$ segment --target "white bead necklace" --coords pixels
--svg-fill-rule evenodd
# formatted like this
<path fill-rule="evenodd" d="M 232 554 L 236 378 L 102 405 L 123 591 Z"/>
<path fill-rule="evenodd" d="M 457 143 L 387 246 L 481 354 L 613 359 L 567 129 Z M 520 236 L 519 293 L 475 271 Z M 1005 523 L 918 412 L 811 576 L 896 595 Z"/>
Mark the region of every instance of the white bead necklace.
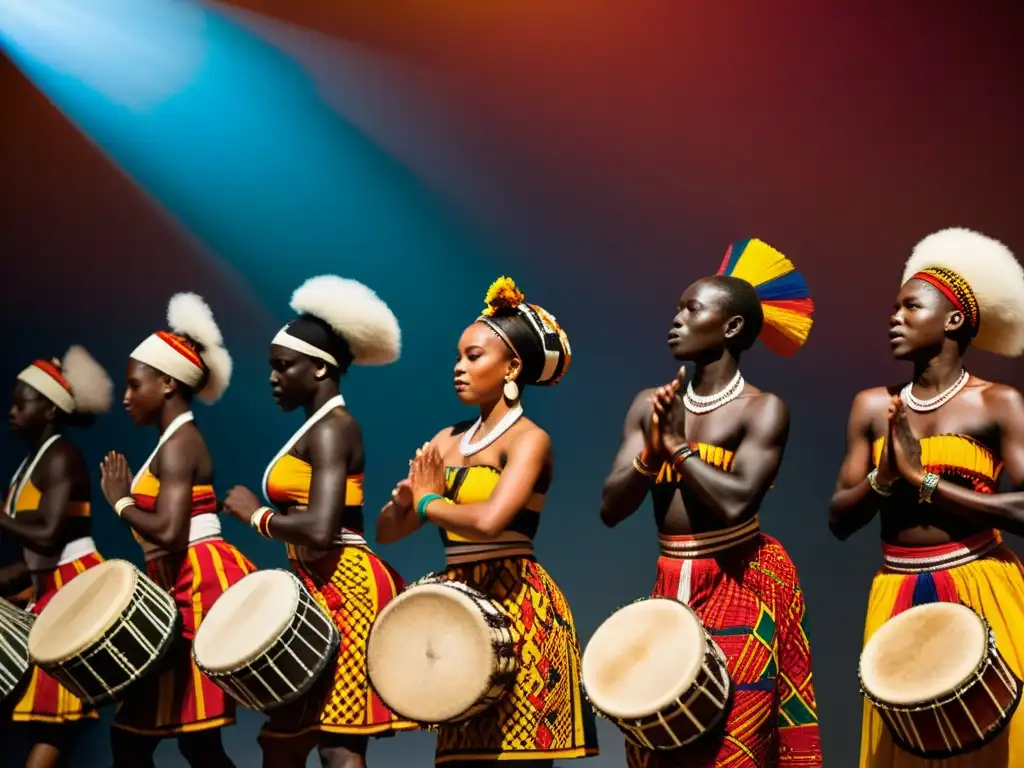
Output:
<path fill-rule="evenodd" d="M 461 454 L 466 457 L 476 454 L 490 445 L 509 429 L 523 414 L 522 404 L 517 403 L 514 407 L 510 409 L 487 435 L 476 443 L 472 443 L 472 438 L 479 429 L 482 423 L 482 417 L 478 417 L 477 421 L 463 434 L 459 446 Z"/>
<path fill-rule="evenodd" d="M 913 382 L 908 383 L 900 392 L 901 399 L 911 410 L 921 413 L 934 411 L 949 401 L 963 389 L 970 377 L 969 373 L 964 368 L 959 378 L 948 388 L 934 397 L 927 400 L 922 400 L 914 396 L 912 390 Z"/>
<path fill-rule="evenodd" d="M 708 413 L 721 407 L 735 399 L 742 393 L 745 382 L 738 369 L 732 380 L 720 391 L 707 396 L 700 396 L 694 391 L 692 382 L 688 382 L 683 399 L 684 407 L 692 413 L 699 414 Z"/>

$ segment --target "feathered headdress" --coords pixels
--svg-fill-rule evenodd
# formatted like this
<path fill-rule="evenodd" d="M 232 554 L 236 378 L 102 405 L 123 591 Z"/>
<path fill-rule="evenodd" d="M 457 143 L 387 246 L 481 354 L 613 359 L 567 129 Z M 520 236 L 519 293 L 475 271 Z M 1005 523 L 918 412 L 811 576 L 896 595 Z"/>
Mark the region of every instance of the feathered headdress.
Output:
<path fill-rule="evenodd" d="M 287 324 L 277 333 L 272 343 L 287 347 L 304 354 L 321 359 L 337 367 L 347 367 L 349 360 L 338 360 L 338 354 L 325 347 L 338 345 L 324 343 L 330 339 L 320 339 L 326 332 L 311 328 L 305 318 L 312 317 L 329 328 L 331 334 L 342 340 L 353 362 L 358 365 L 375 366 L 390 364 L 398 359 L 401 351 L 401 333 L 398 320 L 386 303 L 371 289 L 358 281 L 334 275 L 322 275 L 307 279 L 293 294 L 290 307 L 301 316 Z"/>
<path fill-rule="evenodd" d="M 229 385 L 233 368 L 232 358 L 223 345 L 223 337 L 210 308 L 202 297 L 194 293 L 178 293 L 173 296 L 168 305 L 167 318 L 170 331 L 159 331 L 149 336 L 131 353 L 131 357 L 152 367 L 192 388 L 202 386 L 195 395 L 208 404 L 216 402 Z"/>
<path fill-rule="evenodd" d="M 914 278 L 926 281 L 941 291 L 964 316 L 976 335 L 973 342 L 975 346 L 1000 355 L 1015 357 L 1024 352 L 1024 270 L 1008 247 L 996 240 L 966 228 L 948 228 L 927 236 L 916 245 L 905 266 L 902 283 Z"/>
<path fill-rule="evenodd" d="M 63 360 L 37 360 L 20 372 L 17 379 L 30 386 L 52 402 L 63 412 L 95 415 L 107 412 L 111 405 L 113 394 L 113 383 L 104 368 L 81 346 L 74 345 L 67 350 Z"/>
<path fill-rule="evenodd" d="M 729 246 L 717 274 L 741 279 L 751 284 L 759 297 L 764 317 L 764 322 L 759 338 L 769 349 L 783 357 L 793 356 L 805 343 L 813 325 L 814 304 L 805 279 L 786 256 L 759 239 L 753 238 L 738 241 Z"/>

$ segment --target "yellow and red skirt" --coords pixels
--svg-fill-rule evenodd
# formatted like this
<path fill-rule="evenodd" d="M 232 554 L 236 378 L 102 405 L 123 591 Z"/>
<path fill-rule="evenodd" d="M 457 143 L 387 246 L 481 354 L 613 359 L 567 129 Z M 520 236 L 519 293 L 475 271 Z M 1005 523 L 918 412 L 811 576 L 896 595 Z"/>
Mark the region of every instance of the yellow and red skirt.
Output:
<path fill-rule="evenodd" d="M 261 738 L 291 738 L 316 731 L 359 736 L 376 736 L 418 728 L 415 724 L 397 718 L 380 700 L 369 685 L 366 663 L 366 650 L 370 629 L 378 614 L 405 586 L 402 577 L 364 544 L 341 546 L 337 551 L 312 561 L 291 560 L 291 566 L 314 598 L 334 620 L 341 637 L 337 662 L 305 696 L 290 704 L 272 710 L 261 732 Z"/>
<path fill-rule="evenodd" d="M 531 556 L 499 558 L 451 566 L 440 576 L 469 585 L 501 603 L 511 621 L 511 632 L 518 664 L 513 690 L 496 704 L 464 724 L 438 729 L 435 764 L 474 760 L 558 760 L 589 757 L 599 753 L 593 712 L 582 693 L 580 649 L 571 611 L 560 589 L 542 566 Z"/>
<path fill-rule="evenodd" d="M 175 599 L 182 622 L 182 629 L 159 668 L 129 688 L 118 708 L 111 726 L 142 735 L 168 736 L 217 728 L 235 723 L 236 701 L 199 671 L 192 658 L 191 645 L 197 629 L 216 599 L 230 587 L 257 568 L 238 550 L 220 538 L 202 540 L 190 545 L 187 550 L 154 558 L 146 563 L 146 574 Z"/>
<path fill-rule="evenodd" d="M 884 567 L 874 577 L 870 593 L 864 639 L 865 643 L 890 618 L 914 606 L 934 602 L 961 603 L 988 620 L 1000 653 L 1018 678 L 1024 677 L 1024 567 L 1016 556 L 1003 545 L 1001 535 L 995 530 L 983 532 L 966 540 L 932 547 L 908 547 L 883 544 Z M 968 754 L 939 761 L 929 761 L 911 755 L 896 747 L 878 712 L 866 699 L 864 703 L 860 763 L 861 768 L 921 768 L 940 764 L 945 768 L 964 768 L 1024 765 L 1024 709 L 1019 708 L 1006 729 L 991 743 Z"/>
<path fill-rule="evenodd" d="M 760 532 L 757 517 L 747 523 L 706 534 L 659 536 L 661 552 L 657 565 L 657 581 L 652 595 L 676 598 L 690 606 L 723 652 L 734 687 L 733 700 L 723 728 L 680 750 L 649 751 L 626 741 L 628 768 L 760 768 L 791 766 L 819 768 L 823 765 L 806 623 L 806 609 L 795 566 L 780 542 Z"/>
<path fill-rule="evenodd" d="M 83 702 L 38 667 L 34 667 L 21 699 L 13 706 L 12 721 L 58 724 L 98 718 L 96 710 Z M 57 592 L 75 577 L 86 570 L 103 562 L 103 558 L 96 551 L 49 571 L 36 575 L 41 582 L 40 593 L 29 609 L 34 614 L 39 615 Z"/>

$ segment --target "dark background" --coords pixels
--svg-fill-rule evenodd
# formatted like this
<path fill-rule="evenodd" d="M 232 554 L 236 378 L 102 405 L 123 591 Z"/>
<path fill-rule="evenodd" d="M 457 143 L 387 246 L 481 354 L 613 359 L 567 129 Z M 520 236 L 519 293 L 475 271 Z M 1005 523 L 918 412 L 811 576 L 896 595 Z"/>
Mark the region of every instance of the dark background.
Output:
<path fill-rule="evenodd" d="M 1011 4 L 809 3 L 778 4 L 661 2 L 314 2 L 254 0 L 223 5 L 105 0 L 109 13 L 86 39 L 82 19 L 68 15 L 44 30 L 0 6 L 0 282 L 6 343 L 0 373 L 8 381 L 34 357 L 61 355 L 70 343 L 85 344 L 120 383 L 130 348 L 164 323 L 166 300 L 177 290 L 197 290 L 211 302 L 236 363 L 235 381 L 220 404 L 195 412 L 216 459 L 219 492 L 243 482 L 256 490 L 265 464 L 300 421 L 275 411 L 267 386 L 266 344 L 286 318 L 289 293 L 308 276 L 329 271 L 364 280 L 392 305 L 404 328 L 404 357 L 391 368 L 353 370 L 342 388 L 367 437 L 369 518 L 385 499 L 413 449 L 448 422 L 465 417 L 449 387 L 455 342 L 495 276 L 510 273 L 532 299 L 556 314 L 573 341 L 573 366 L 561 387 L 526 394 L 527 413 L 551 432 L 557 452 L 557 478 L 538 538 L 539 555 L 567 594 L 584 641 L 613 609 L 652 587 L 657 541 L 648 510 L 611 532 L 596 517 L 601 489 L 633 393 L 674 375 L 663 341 L 677 296 L 691 280 L 715 270 L 729 241 L 757 236 L 786 252 L 806 274 L 817 303 L 817 324 L 803 353 L 783 361 L 759 347 L 744 362 L 746 377 L 788 399 L 793 429 L 780 476 L 762 514 L 762 526 L 790 549 L 807 593 L 826 765 L 855 766 L 861 710 L 855 674 L 868 586 L 881 555 L 874 526 L 842 545 L 828 535 L 825 512 L 842 454 L 847 407 L 857 389 L 907 376 L 887 355 L 886 321 L 908 251 L 926 233 L 948 226 L 970 226 L 1023 250 L 1020 16 Z M 75 434 L 95 467 L 104 451 L 116 447 L 138 468 L 158 436 L 135 429 L 118 407 L 89 432 Z M 437 538 L 426 533 L 378 551 L 410 579 L 443 562 Z M 432 738 L 415 733 L 371 745 L 371 764 L 394 767 L 431 765 Z M 104 556 L 142 559 L 127 530 L 103 503 L 96 503 L 96 537 Z M 283 549 L 228 519 L 225 534 L 261 566 L 283 566 Z M 258 715 L 245 713 L 225 738 L 239 765 L 256 765 Z M 1021 385 L 1020 364 L 977 353 L 967 360 L 973 373 Z M 105 724 L 92 729 L 74 765 L 103 766 L 109 761 Z M 623 765 L 621 739 L 602 723 L 602 754 L 587 765 Z M 12 472 L 25 450 L 11 438 L 0 445 L 0 466 Z M 161 765 L 185 765 L 169 743 L 160 749 Z"/>

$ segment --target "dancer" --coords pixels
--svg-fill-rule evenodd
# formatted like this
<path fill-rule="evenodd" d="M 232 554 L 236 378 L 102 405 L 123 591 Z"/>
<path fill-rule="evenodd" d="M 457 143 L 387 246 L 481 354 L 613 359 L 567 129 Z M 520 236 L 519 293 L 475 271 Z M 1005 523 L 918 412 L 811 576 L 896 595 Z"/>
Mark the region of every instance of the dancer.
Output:
<path fill-rule="evenodd" d="M 784 256 L 758 239 L 735 242 L 728 250 L 717 274 L 697 281 L 684 291 L 667 341 L 675 359 L 695 363 L 693 378 L 680 398 L 682 375 L 666 386 L 640 391 L 627 413 L 622 444 L 605 484 L 600 518 L 611 528 L 631 515 L 651 491 L 661 550 L 653 595 L 675 597 L 691 606 L 725 655 L 735 689 L 723 729 L 679 750 L 649 751 L 626 742 L 629 767 L 724 766 L 822 765 L 803 593 L 793 563 L 781 544 L 759 530 L 758 511 L 780 467 L 788 436 L 789 416 L 784 400 L 747 383 L 739 371 L 740 357 L 759 337 L 776 353 L 789 357 L 803 345 L 811 329 L 813 306 L 804 279 Z"/>
<path fill-rule="evenodd" d="M 953 227 L 932 234 L 917 244 L 908 260 L 890 324 L 890 341 L 894 358 L 913 363 L 913 380 L 900 387 L 877 387 L 861 391 L 853 401 L 848 426 L 847 451 L 830 509 L 830 529 L 842 541 L 864 526 L 880 511 L 883 565 L 873 581 L 869 598 L 865 642 L 891 617 L 917 604 L 940 601 L 961 602 L 989 621 L 1000 653 L 1019 678 L 1024 672 L 1024 575 L 1020 561 L 1003 544 L 999 529 L 1024 534 L 1024 493 L 996 493 L 1001 468 L 1015 488 L 1024 484 L 1024 399 L 1016 389 L 968 374 L 962 359 L 970 346 L 1011 357 L 1024 353 L 1024 270 L 1004 245 L 977 232 Z M 865 700 L 860 763 L 865 768 L 930 764 L 896 748 L 877 711 Z M 958 758 L 941 761 L 943 766 L 1013 766 L 1024 763 L 1024 716 L 1018 712 L 1002 735 L 987 747 Z"/>
<path fill-rule="evenodd" d="M 304 767 L 308 753 L 316 747 L 323 765 L 332 768 L 364 767 L 368 738 L 416 728 L 414 724 L 398 720 L 379 700 L 368 685 L 365 654 L 369 630 L 379 612 L 405 585 L 396 571 L 372 552 L 363 537 L 364 446 L 360 428 L 340 393 L 340 380 L 351 365 L 385 365 L 397 360 L 401 346 L 398 321 L 384 302 L 362 283 L 331 275 L 312 278 L 295 291 L 290 306 L 299 315 L 280 330 L 270 344 L 271 388 L 276 403 L 284 412 L 303 408 L 307 420 L 269 463 L 263 478 L 263 493 L 274 509 L 263 505 L 247 487 L 233 487 L 225 501 L 225 509 L 266 537 L 285 542 L 292 568 L 323 608 L 332 616 L 342 637 L 337 663 L 313 690 L 294 703 L 273 710 L 259 737 L 266 768 Z"/>
<path fill-rule="evenodd" d="M 235 723 L 235 701 L 200 672 L 191 657 L 191 641 L 206 612 L 221 593 L 256 568 L 236 549 L 222 539 L 213 482 L 213 463 L 204 439 L 194 423 L 191 405 L 193 394 L 208 404 L 216 402 L 229 384 L 232 364 L 208 305 L 196 294 L 180 293 L 171 298 L 167 315 L 170 331 L 159 331 L 146 338 L 131 354 L 126 373 L 125 406 L 137 426 L 156 426 L 161 434 L 155 450 L 134 477 L 123 454 L 110 451 L 101 464 L 103 493 L 119 517 L 130 526 L 145 555 L 147 575 L 174 597 L 181 615 L 182 631 L 159 670 L 134 684 L 120 702 L 112 725 L 113 766 L 153 766 L 152 755 L 162 738 L 177 737 L 179 749 L 191 766 L 209 768 L 232 765 L 223 748 L 219 728 Z"/>
<path fill-rule="evenodd" d="M 571 350 L 566 336 L 551 314 L 527 301 L 511 279 L 501 277 L 488 289 L 485 312 L 462 332 L 454 374 L 456 393 L 461 402 L 481 410 L 475 423 L 462 423 L 443 429 L 415 455 L 409 476 L 395 487 L 392 499 L 382 510 L 377 529 L 378 542 L 395 542 L 430 522 L 438 527 L 447 556 L 446 578 L 466 583 L 501 603 L 510 618 L 519 653 L 519 665 L 512 693 L 465 725 L 439 728 L 435 763 L 461 762 L 484 765 L 507 760 L 528 761 L 531 766 L 551 766 L 553 761 L 586 757 L 599 753 L 592 713 L 581 697 L 579 646 L 570 609 L 557 585 L 535 558 L 533 545 L 545 496 L 552 482 L 553 458 L 549 435 L 524 416 L 519 394 L 526 385 L 557 385 L 570 364 Z"/>
<path fill-rule="evenodd" d="M 97 415 L 109 411 L 112 398 L 112 383 L 106 372 L 82 347 L 72 346 L 62 360 L 37 360 L 18 374 L 9 418 L 13 431 L 28 443 L 30 452 L 12 478 L 0 520 L 0 535 L 20 540 L 34 600 L 27 608 L 38 615 L 62 587 L 83 571 L 102 562 L 92 536 L 90 479 L 82 453 L 62 432 L 69 426 L 90 426 Z M 27 724 L 29 748 L 28 768 L 56 767 L 71 750 L 80 722 L 97 719 L 97 711 L 73 695 L 49 675 L 34 666 L 24 692 L 13 706 L 12 721 Z"/>

